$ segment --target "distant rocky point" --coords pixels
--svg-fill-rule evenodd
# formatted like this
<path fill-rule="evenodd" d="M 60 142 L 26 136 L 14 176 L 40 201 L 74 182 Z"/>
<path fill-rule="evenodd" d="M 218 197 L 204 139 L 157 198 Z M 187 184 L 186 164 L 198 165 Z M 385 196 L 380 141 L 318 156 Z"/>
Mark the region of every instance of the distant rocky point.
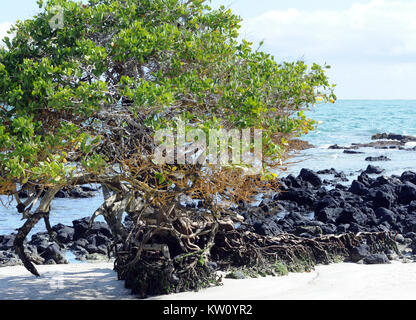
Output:
<path fill-rule="evenodd" d="M 360 152 L 355 152 L 350 150 L 356 150 L 360 148 L 390 149 L 407 150 L 416 151 L 416 147 L 412 148 L 405 148 L 406 143 L 411 142 L 416 142 L 416 137 L 404 135 L 388 133 L 379 133 L 372 136 L 371 139 L 376 141 L 365 143 L 352 143 L 351 146 L 340 146 L 337 144 L 329 146 L 328 149 L 338 150 L 344 150 L 344 153 L 355 154 Z"/>
<path fill-rule="evenodd" d="M 401 142 L 405 144 L 405 143 L 410 142 L 414 142 L 416 141 L 416 137 L 405 135 L 390 133 L 389 134 L 385 133 L 380 133 L 373 135 L 371 139 L 374 140 L 396 140 Z"/>

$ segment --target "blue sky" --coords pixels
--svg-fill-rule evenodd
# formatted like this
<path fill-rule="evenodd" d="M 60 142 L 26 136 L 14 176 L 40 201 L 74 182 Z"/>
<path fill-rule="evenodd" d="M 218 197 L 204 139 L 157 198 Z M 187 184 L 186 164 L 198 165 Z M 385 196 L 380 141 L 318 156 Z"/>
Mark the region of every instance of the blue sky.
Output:
<path fill-rule="evenodd" d="M 414 76 L 416 72 L 416 1 L 409 0 L 279 0 L 212 0 L 211 7 L 218 7 L 221 3 L 243 18 L 241 36 L 246 39 L 255 43 L 265 40 L 263 50 L 273 54 L 277 61 L 302 59 L 308 62 L 327 63 L 332 66 L 329 75 L 332 81 L 336 83 L 338 97 L 344 99 L 416 99 Z M 28 18 L 37 11 L 36 0 L 6 1 L 0 12 L 0 37 L 5 35 L 5 30 L 16 20 Z"/>
<path fill-rule="evenodd" d="M 22 20 L 26 18 L 29 18 L 38 11 L 38 6 L 35 0 L 16 0 L 12 1 L 3 1 L 0 12 L 0 23 L 9 22 L 13 22 L 17 20 Z"/>
<path fill-rule="evenodd" d="M 321 10 L 325 9 L 344 10 L 349 8 L 354 3 L 367 3 L 371 1 L 367 0 L 313 0 L 315 1 L 307 0 L 211 0 L 211 7 L 218 7 L 221 5 L 232 8 L 236 12 L 244 18 L 248 18 L 258 16 L 272 10 L 286 10 L 291 8 L 295 8 L 305 10 Z"/>

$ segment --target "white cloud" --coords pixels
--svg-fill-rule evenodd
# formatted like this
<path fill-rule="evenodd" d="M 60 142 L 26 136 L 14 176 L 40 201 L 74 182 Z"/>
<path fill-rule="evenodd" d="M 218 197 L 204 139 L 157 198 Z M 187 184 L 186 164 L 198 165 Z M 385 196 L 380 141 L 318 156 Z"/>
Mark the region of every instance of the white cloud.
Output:
<path fill-rule="evenodd" d="M 337 84 L 336 93 L 339 98 L 360 99 L 416 99 L 415 85 L 416 63 L 382 63 L 378 62 L 374 63 L 369 62 L 363 63 L 347 63 L 337 62 L 332 64 L 333 68 L 328 73 L 331 80 Z"/>
<path fill-rule="evenodd" d="M 264 38 L 267 45 L 277 49 L 285 55 L 305 55 L 314 57 L 318 56 L 337 57 L 348 52 L 353 57 L 377 57 L 399 57 L 405 55 L 416 54 L 416 2 L 409 2 L 374 0 L 367 4 L 353 4 L 348 10 L 340 11 L 331 10 L 305 11 L 294 9 L 283 11 L 271 11 L 257 17 L 247 20 L 244 24 L 244 30 L 252 39 L 256 40 Z"/>
<path fill-rule="evenodd" d="M 243 21 L 242 36 L 251 41 L 258 42 L 265 39 L 264 50 L 274 54 L 278 60 L 304 58 L 308 61 L 327 62 L 335 68 L 330 73 L 338 84 L 342 86 L 343 80 L 353 87 L 354 83 L 348 78 L 355 78 L 355 86 L 361 84 L 357 76 L 365 74 L 364 78 L 369 82 L 372 72 L 374 85 L 383 86 L 391 88 L 392 98 L 404 95 L 403 90 L 409 87 L 409 80 L 413 84 L 413 75 L 415 70 L 416 54 L 416 1 L 404 1 L 373 0 L 364 4 L 355 3 L 345 10 L 306 10 L 290 9 L 282 11 L 270 11 L 257 17 Z M 342 91 L 346 97 L 353 97 L 361 88 L 346 87 Z M 416 98 L 416 93 L 412 92 L 413 98 Z M 384 98 L 387 92 L 381 92 Z M 351 74 L 353 69 L 357 74 Z M 384 79 L 386 83 L 380 83 Z"/>

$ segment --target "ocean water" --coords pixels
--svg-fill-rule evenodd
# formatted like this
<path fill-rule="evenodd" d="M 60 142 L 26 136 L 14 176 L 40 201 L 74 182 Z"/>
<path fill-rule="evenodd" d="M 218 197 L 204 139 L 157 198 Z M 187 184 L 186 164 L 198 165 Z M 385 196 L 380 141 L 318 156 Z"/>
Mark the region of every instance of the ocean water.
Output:
<path fill-rule="evenodd" d="M 319 147 L 328 146 L 334 144 L 345 145 L 370 141 L 372 135 L 383 132 L 410 135 L 416 135 L 416 100 L 339 100 L 334 103 L 322 104 L 315 106 L 305 114 L 315 120 L 321 122 L 316 131 L 304 136 L 304 139 Z"/>
<path fill-rule="evenodd" d="M 102 204 L 104 200 L 101 193 L 98 193 L 94 198 L 82 199 L 54 199 L 51 204 L 50 222 L 52 226 L 60 223 L 67 225 L 72 226 L 72 221 L 76 219 L 92 215 L 97 208 Z M 5 234 L 16 233 L 18 228 L 22 226 L 25 221 L 21 221 L 22 215 L 15 210 L 16 202 L 8 197 L 4 196 L 0 196 L 1 202 L 7 206 L 5 207 L 0 204 L 0 235 Z M 30 241 L 32 235 L 39 232 L 45 232 L 46 228 L 43 219 L 32 229 L 27 238 Z M 86 262 L 77 260 L 74 254 L 67 249 L 64 254 L 66 258 L 71 264 L 84 263 Z M 95 221 L 104 221 L 103 217 L 99 216 Z"/>
<path fill-rule="evenodd" d="M 416 135 L 416 101 L 389 101 L 367 100 L 342 100 L 332 104 L 321 104 L 307 112 L 308 116 L 320 122 L 318 129 L 302 138 L 313 144 L 315 148 L 303 151 L 290 160 L 295 163 L 290 165 L 287 173 L 298 174 L 301 168 L 305 167 L 315 170 L 334 168 L 343 171 L 347 174 L 351 174 L 350 179 L 355 178 L 361 169 L 365 169 L 369 163 L 365 161 L 365 157 L 372 156 L 385 155 L 394 161 L 372 163 L 386 169 L 386 174 L 400 174 L 406 170 L 416 170 L 416 151 L 384 150 L 369 148 L 359 149 L 365 154 L 343 154 L 343 150 L 330 150 L 326 148 L 332 144 L 349 145 L 353 143 L 359 143 L 370 142 L 373 134 L 385 132 L 412 135 Z M 72 220 L 91 215 L 101 204 L 103 200 L 101 193 L 94 198 L 90 199 L 56 199 L 52 202 L 50 219 L 52 224 L 62 223 L 68 225 L 72 225 Z M 13 232 L 22 225 L 21 215 L 16 212 L 14 201 L 7 209 L 0 205 L 0 234 L 5 234 Z M 33 232 L 46 231 L 42 220 L 35 228 Z M 0 200 L 7 202 L 6 197 L 0 195 Z M 101 216 L 97 221 L 102 221 Z"/>
<path fill-rule="evenodd" d="M 306 112 L 307 116 L 319 122 L 317 130 L 301 138 L 315 145 L 315 148 L 302 151 L 290 160 L 297 163 L 290 166 L 288 172 L 296 174 L 304 167 L 316 170 L 334 168 L 351 175 L 351 179 L 358 175 L 358 171 L 367 167 L 370 162 L 365 161 L 365 157 L 385 155 L 393 160 L 386 162 L 375 162 L 370 164 L 379 166 L 386 170 L 385 175 L 400 174 L 406 170 L 416 170 L 416 151 L 385 149 L 363 148 L 355 151 L 364 152 L 363 154 L 344 154 L 342 150 L 331 150 L 327 148 L 331 145 L 349 146 L 353 143 L 364 143 L 371 142 L 371 136 L 377 133 L 395 133 L 416 136 L 416 101 L 398 100 L 341 100 L 331 104 L 321 104 Z M 410 149 L 416 143 L 410 143 L 405 147 Z"/>
<path fill-rule="evenodd" d="M 54 199 L 51 204 L 50 222 L 52 226 L 60 223 L 67 225 L 72 226 L 72 221 L 84 217 L 91 216 L 101 205 L 104 200 L 101 193 L 97 193 L 96 197 L 84 199 Z M 7 206 L 0 205 L 0 234 L 8 234 L 16 231 L 16 229 L 22 226 L 25 221 L 21 221 L 22 215 L 17 212 L 15 200 L 5 196 L 0 196 L 0 200 Z M 42 232 L 46 231 L 43 220 L 40 220 L 29 235 L 29 240 L 32 233 Z M 96 219 L 96 221 L 105 221 L 101 216 Z"/>

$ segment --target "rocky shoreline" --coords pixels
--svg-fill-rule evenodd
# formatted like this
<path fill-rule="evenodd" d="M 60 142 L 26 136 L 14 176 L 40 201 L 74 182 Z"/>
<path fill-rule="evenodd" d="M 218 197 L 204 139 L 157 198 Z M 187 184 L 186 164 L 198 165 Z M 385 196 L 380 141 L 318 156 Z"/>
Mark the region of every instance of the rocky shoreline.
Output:
<path fill-rule="evenodd" d="M 281 192 L 265 197 L 257 208 L 248 208 L 244 215 L 245 223 L 242 227 L 255 230 L 259 234 L 272 236 L 284 233 L 288 233 L 307 238 L 313 238 L 321 235 L 368 232 L 391 232 L 400 246 L 402 256 L 396 256 L 391 252 L 385 252 L 385 256 L 376 260 L 387 262 L 392 259 L 405 258 L 415 260 L 416 248 L 416 173 L 409 171 L 404 172 L 401 176 L 382 176 L 377 168 L 370 166 L 362 173 L 348 186 L 338 183 L 345 180 L 345 174 L 334 169 L 324 170 L 317 173 L 307 169 L 302 169 L 298 177 L 291 175 L 282 179 Z M 356 262 L 368 256 L 368 249 L 364 246 L 357 249 L 362 258 L 353 257 L 352 261 Z M 331 180 L 323 180 L 319 174 L 332 174 L 335 178 Z M 377 257 L 373 257 L 363 261 L 370 263 Z M 333 189 L 327 187 L 336 185 Z"/>
<path fill-rule="evenodd" d="M 371 137 L 372 142 L 364 143 L 353 143 L 349 146 L 340 146 L 337 144 L 329 146 L 328 149 L 339 150 L 344 150 L 344 153 L 355 154 L 363 153 L 364 152 L 354 151 L 360 148 L 388 149 L 393 149 L 409 151 L 416 151 L 416 146 L 408 148 L 405 147 L 407 143 L 412 142 L 416 142 L 416 137 L 410 136 L 391 133 L 379 133 Z"/>
<path fill-rule="evenodd" d="M 406 171 L 400 176 L 384 177 L 378 167 L 369 166 L 349 186 L 339 183 L 347 180 L 345 174 L 334 169 L 322 170 L 318 172 L 303 168 L 298 176 L 289 175 L 281 180 L 281 192 L 266 194 L 258 205 L 242 204 L 237 213 L 244 217 L 244 222 L 235 227 L 262 235 L 275 236 L 288 233 L 305 238 L 312 238 L 324 235 L 367 232 L 391 232 L 402 250 L 399 256 L 392 251 L 371 255 L 365 244 L 356 248 L 350 260 L 354 262 L 375 263 L 387 263 L 391 260 L 403 259 L 407 262 L 416 260 L 416 172 Z M 74 220 L 72 227 L 59 224 L 53 227 L 57 240 L 62 244 L 62 248 L 52 240 L 47 232 L 34 234 L 25 246 L 32 260 L 39 264 L 55 264 L 68 263 L 65 257 L 65 250 L 71 251 L 78 260 L 107 259 L 112 238 L 110 228 L 103 222 L 94 222 L 90 231 L 87 233 L 89 217 L 81 219 Z M 14 234 L 0 236 L 0 266 L 20 265 L 20 261 L 13 249 Z M 332 175 L 334 179 L 323 179 L 322 175 Z"/>
<path fill-rule="evenodd" d="M 251 231 L 263 236 L 278 236 L 284 234 L 291 234 L 305 238 L 313 238 L 325 235 L 357 234 L 361 232 L 387 232 L 392 234 L 400 249 L 399 254 L 389 250 L 383 253 L 371 254 L 370 249 L 364 244 L 354 249 L 348 260 L 353 262 L 376 263 L 388 263 L 392 260 L 401 260 L 405 262 L 416 261 L 416 173 L 411 171 L 404 172 L 399 176 L 383 176 L 384 171 L 381 167 L 370 164 L 365 170 L 361 170 L 355 180 L 346 185 L 350 180 L 346 173 L 332 168 L 315 172 L 304 167 L 298 176 L 290 175 L 281 179 L 281 190 L 262 195 L 260 203 L 241 203 L 236 213 L 244 218 L 244 222 L 235 224 L 236 229 Z M 68 263 L 65 251 L 69 251 L 80 261 L 108 259 L 112 237 L 109 227 L 103 222 L 93 222 L 92 229 L 88 231 L 89 217 L 72 221 L 72 226 L 58 224 L 52 228 L 60 245 L 53 241 L 47 232 L 36 233 L 25 244 L 25 250 L 36 264 L 57 264 Z M 416 137 L 384 133 L 373 136 L 371 140 L 378 140 L 367 144 L 353 144 L 349 147 L 331 146 L 332 149 L 343 149 L 354 154 L 359 147 L 368 147 L 388 149 L 393 148 L 403 148 L 406 143 L 416 141 Z M 22 264 L 13 249 L 14 234 L 9 235 L 0 235 L 0 267 Z M 94 196 L 99 189 L 83 186 L 76 189 L 59 191 L 57 197 L 85 198 Z M 391 160 L 384 155 L 376 157 L 368 157 L 364 160 L 373 163 Z M 22 198 L 28 195 L 20 194 Z"/>
<path fill-rule="evenodd" d="M 72 226 L 67 226 L 62 224 L 58 224 L 52 227 L 58 241 L 59 245 L 54 241 L 47 232 L 40 232 L 33 235 L 30 240 L 25 243 L 25 250 L 31 260 L 38 264 L 67 264 L 66 251 L 70 251 L 75 256 L 77 260 L 83 261 L 102 260 L 108 260 L 109 247 L 112 242 L 112 234 L 107 224 L 103 222 L 94 222 L 91 229 L 87 232 L 90 217 L 74 220 Z M 15 238 L 15 233 L 8 235 L 0 235 L 0 267 L 19 265 L 23 264 L 14 251 L 13 242 Z"/>

